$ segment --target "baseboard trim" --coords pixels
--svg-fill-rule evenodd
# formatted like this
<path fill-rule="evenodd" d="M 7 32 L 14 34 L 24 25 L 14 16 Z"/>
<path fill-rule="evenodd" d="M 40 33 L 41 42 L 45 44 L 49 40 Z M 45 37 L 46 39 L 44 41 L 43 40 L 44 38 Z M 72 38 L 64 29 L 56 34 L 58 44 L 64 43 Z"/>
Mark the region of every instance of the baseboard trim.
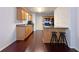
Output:
<path fill-rule="evenodd" d="M 1 51 L 3 50 L 16 41 L 16 40 L 13 41 L 5 45 L 4 47 L 0 48 L 0 52 Z"/>
<path fill-rule="evenodd" d="M 71 49 L 75 49 L 75 50 L 79 51 L 79 49 L 75 47 L 70 46 Z"/>
<path fill-rule="evenodd" d="M 75 48 L 78 52 L 79 50 L 79 49 Z"/>

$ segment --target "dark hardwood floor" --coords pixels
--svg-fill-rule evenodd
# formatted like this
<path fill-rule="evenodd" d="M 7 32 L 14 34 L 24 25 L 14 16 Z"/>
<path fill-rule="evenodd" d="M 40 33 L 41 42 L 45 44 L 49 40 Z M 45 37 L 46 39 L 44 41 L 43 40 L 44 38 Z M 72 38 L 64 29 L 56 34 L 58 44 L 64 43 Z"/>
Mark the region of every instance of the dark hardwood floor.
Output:
<path fill-rule="evenodd" d="M 41 31 L 35 31 L 31 36 L 23 41 L 16 41 L 12 44 L 6 48 L 1 51 L 2 52 L 77 52 L 77 50 L 73 49 L 72 49 L 68 47 L 64 44 L 56 44 L 50 43 L 52 44 L 48 43 L 43 43 L 42 40 L 43 36 L 43 32 Z"/>

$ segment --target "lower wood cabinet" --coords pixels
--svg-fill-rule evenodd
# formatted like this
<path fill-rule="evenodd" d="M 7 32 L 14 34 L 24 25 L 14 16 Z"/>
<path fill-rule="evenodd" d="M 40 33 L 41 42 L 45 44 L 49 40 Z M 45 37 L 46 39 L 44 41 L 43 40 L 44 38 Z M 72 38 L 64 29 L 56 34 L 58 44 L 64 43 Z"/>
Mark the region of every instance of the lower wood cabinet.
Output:
<path fill-rule="evenodd" d="M 50 43 L 51 37 L 51 30 L 49 29 L 44 29 L 43 32 L 43 43 Z"/>
<path fill-rule="evenodd" d="M 25 31 L 25 37 L 27 38 L 33 31 L 33 27 L 29 25 L 30 26 L 26 26 Z"/>
<path fill-rule="evenodd" d="M 27 38 L 33 31 L 33 26 L 31 25 L 26 25 L 28 26 L 22 25 L 17 25 L 16 28 L 16 39 L 19 40 L 25 40 L 25 38 Z"/>

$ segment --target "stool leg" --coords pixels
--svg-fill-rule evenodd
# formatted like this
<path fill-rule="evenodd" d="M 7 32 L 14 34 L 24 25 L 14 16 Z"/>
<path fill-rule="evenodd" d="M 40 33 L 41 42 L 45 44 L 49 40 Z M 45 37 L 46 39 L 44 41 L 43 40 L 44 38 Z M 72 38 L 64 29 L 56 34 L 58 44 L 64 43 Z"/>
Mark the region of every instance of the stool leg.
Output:
<path fill-rule="evenodd" d="M 56 43 L 58 43 L 58 39 L 56 35 Z"/>
<path fill-rule="evenodd" d="M 68 44 L 66 38 L 67 37 L 64 37 L 66 45 L 68 46 Z"/>
<path fill-rule="evenodd" d="M 57 37 L 54 35 L 52 35 L 51 40 L 50 44 L 51 43 L 56 43 L 57 41 Z"/>
<path fill-rule="evenodd" d="M 59 37 L 59 43 L 61 43 L 61 34 Z"/>

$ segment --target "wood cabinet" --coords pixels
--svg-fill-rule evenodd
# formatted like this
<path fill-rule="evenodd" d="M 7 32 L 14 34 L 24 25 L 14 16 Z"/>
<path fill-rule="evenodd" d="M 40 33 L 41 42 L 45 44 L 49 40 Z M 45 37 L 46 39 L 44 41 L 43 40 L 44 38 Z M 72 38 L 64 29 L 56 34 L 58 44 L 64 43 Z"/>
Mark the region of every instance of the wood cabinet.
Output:
<path fill-rule="evenodd" d="M 50 20 L 54 20 L 54 16 L 43 16 L 44 21 L 43 19 L 44 22 L 46 18 L 47 19 L 50 21 Z"/>
<path fill-rule="evenodd" d="M 30 12 L 28 12 L 30 11 L 25 8 L 19 7 L 17 7 L 17 19 L 21 21 L 26 20 L 27 20 L 27 19 L 32 21 L 32 16 Z"/>
<path fill-rule="evenodd" d="M 26 11 L 22 9 L 21 11 L 22 13 L 22 20 L 26 20 Z"/>
<path fill-rule="evenodd" d="M 22 16 L 21 18 L 22 14 L 21 9 L 22 11 L 22 9 L 18 7 L 17 10 L 17 18 L 18 20 L 22 20 Z"/>
<path fill-rule="evenodd" d="M 29 21 L 32 21 L 32 15 L 29 15 Z"/>
<path fill-rule="evenodd" d="M 51 29 L 44 29 L 43 32 L 43 43 L 50 43 L 51 37 Z"/>
<path fill-rule="evenodd" d="M 31 25 L 26 25 L 28 26 L 22 25 L 17 25 L 16 28 L 16 39 L 19 40 L 23 40 L 29 36 L 33 31 L 33 26 Z"/>
<path fill-rule="evenodd" d="M 17 7 L 17 19 L 21 21 L 26 20 L 28 16 L 28 12 L 24 9 L 20 7 Z"/>
<path fill-rule="evenodd" d="M 29 26 L 26 26 L 25 30 L 25 34 L 26 38 L 33 32 L 33 28 L 30 24 Z"/>
<path fill-rule="evenodd" d="M 16 26 L 16 39 L 19 40 L 24 40 L 26 38 L 25 35 L 25 26 Z"/>

